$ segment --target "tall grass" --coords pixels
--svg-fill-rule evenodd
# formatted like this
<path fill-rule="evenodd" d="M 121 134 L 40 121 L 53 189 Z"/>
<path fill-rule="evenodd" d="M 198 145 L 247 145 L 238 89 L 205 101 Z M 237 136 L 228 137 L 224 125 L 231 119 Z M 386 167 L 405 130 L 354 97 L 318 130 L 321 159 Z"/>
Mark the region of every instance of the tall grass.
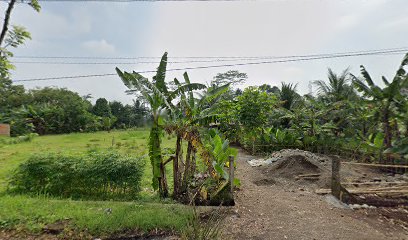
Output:
<path fill-rule="evenodd" d="M 113 150 L 109 152 L 92 152 L 85 155 L 70 155 L 54 153 L 37 154 L 33 155 L 25 162 L 20 165 L 12 178 L 10 182 L 10 192 L 37 194 L 48 194 L 53 196 L 87 199 L 135 199 L 141 188 L 141 181 L 145 164 L 145 159 L 136 157 L 123 156 Z"/>

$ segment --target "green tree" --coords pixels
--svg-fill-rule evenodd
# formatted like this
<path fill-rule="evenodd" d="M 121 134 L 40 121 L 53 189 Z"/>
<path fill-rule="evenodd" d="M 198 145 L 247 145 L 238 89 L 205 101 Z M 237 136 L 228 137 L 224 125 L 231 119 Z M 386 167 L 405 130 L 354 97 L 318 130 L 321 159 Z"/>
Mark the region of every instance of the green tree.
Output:
<path fill-rule="evenodd" d="M 364 66 L 360 66 L 361 70 L 362 79 L 358 78 L 351 74 L 354 86 L 366 97 L 367 101 L 375 106 L 380 116 L 382 124 L 382 128 L 384 135 L 384 144 L 386 148 L 390 148 L 392 145 L 392 141 L 393 137 L 392 134 L 391 119 L 395 118 L 397 106 L 407 101 L 407 97 L 401 94 L 401 90 L 408 85 L 408 81 L 407 74 L 404 68 L 408 63 L 408 53 L 404 58 L 392 81 L 390 83 L 383 75 L 382 79 L 385 86 L 382 88 L 374 83 L 374 82 Z"/>
<path fill-rule="evenodd" d="M 96 101 L 96 102 L 92 109 L 92 113 L 98 116 L 103 117 L 111 117 L 112 115 L 110 106 L 108 102 L 105 98 L 98 98 Z"/>
<path fill-rule="evenodd" d="M 247 80 L 248 77 L 246 73 L 242 73 L 236 70 L 231 70 L 224 73 L 219 73 L 216 75 L 211 83 L 211 86 L 222 86 L 228 84 L 231 86 L 234 86 L 243 83 Z"/>
<path fill-rule="evenodd" d="M 18 0 L 11 0 L 8 2 L 8 6 L 6 10 L 3 25 L 0 34 L 0 81 L 4 81 L 4 80 L 9 78 L 9 70 L 15 68 L 8 59 L 10 57 L 14 55 L 6 48 L 11 47 L 15 48 L 24 43 L 25 39 L 31 39 L 31 36 L 29 32 L 25 30 L 25 28 L 21 26 L 12 26 L 11 32 L 9 29 L 11 14 L 14 7 L 17 1 Z M 37 0 L 31 0 L 27 2 L 35 11 L 39 12 L 41 8 Z"/>
<path fill-rule="evenodd" d="M 29 92 L 30 100 L 30 104 L 38 115 L 44 118 L 46 126 L 44 134 L 57 133 L 65 133 L 85 131 L 96 130 L 99 128 L 94 125 L 95 116 L 88 111 L 90 103 L 82 98 L 79 94 L 63 88 L 58 88 L 46 87 L 46 88 L 30 90 Z M 40 128 L 40 126 L 36 126 L 36 130 Z M 30 114 L 28 117 L 31 118 Z"/>
<path fill-rule="evenodd" d="M 249 87 L 244 90 L 242 95 L 238 97 L 238 115 L 240 123 L 245 127 L 252 130 L 253 129 L 262 128 L 267 122 L 270 114 L 275 106 L 276 102 L 276 98 L 260 90 L 256 87 Z"/>
<path fill-rule="evenodd" d="M 222 94 L 229 90 L 229 84 L 220 87 L 216 86 L 206 89 L 203 94 L 198 99 L 194 97 L 193 90 L 198 90 L 205 89 L 205 85 L 196 83 L 191 83 L 188 75 L 185 71 L 183 75 L 185 81 L 184 84 L 180 83 L 177 79 L 174 79 L 174 83 L 177 88 L 175 90 L 171 95 L 172 99 L 176 95 L 180 95 L 180 100 L 177 106 L 173 120 L 168 126 L 167 129 L 172 128 L 172 131 L 176 132 L 177 137 L 176 146 L 176 154 L 174 164 L 174 191 L 175 196 L 181 193 L 186 193 L 188 186 L 188 182 L 196 169 L 195 156 L 198 145 L 197 137 L 200 135 L 198 129 L 199 126 L 203 126 L 208 127 L 210 123 L 214 120 L 216 115 L 215 110 L 215 103 Z M 182 177 L 180 172 L 178 172 L 178 163 L 180 156 L 181 146 L 183 138 L 188 141 L 182 185 L 181 182 Z M 207 162 L 207 167 L 212 168 L 212 162 Z"/>
<path fill-rule="evenodd" d="M 282 107 L 288 110 L 292 110 L 296 107 L 298 106 L 301 101 L 301 96 L 296 92 L 297 84 L 294 85 L 290 83 L 288 84 L 282 82 L 280 91 L 279 92 L 279 99 L 282 103 Z"/>
<path fill-rule="evenodd" d="M 350 84 L 350 74 L 348 69 L 346 69 L 339 75 L 335 73 L 329 67 L 328 72 L 328 83 L 322 80 L 313 81 L 318 88 L 318 92 L 321 97 L 326 101 L 331 103 L 340 101 L 344 100 L 357 99 L 357 94 L 353 88 Z"/>

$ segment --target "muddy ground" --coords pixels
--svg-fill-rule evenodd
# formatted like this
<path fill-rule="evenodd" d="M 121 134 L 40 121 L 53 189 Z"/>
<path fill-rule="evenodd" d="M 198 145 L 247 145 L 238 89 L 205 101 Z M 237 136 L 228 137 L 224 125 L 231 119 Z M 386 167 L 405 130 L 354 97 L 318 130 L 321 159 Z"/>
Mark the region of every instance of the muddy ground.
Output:
<path fill-rule="evenodd" d="M 236 205 L 231 209 L 231 213 L 226 217 L 224 239 L 371 239 L 408 239 L 408 211 L 406 207 L 392 208 L 362 208 L 354 210 L 340 204 L 337 207 L 332 198 L 314 193 L 316 189 L 330 187 L 330 158 L 320 155 L 316 155 L 298 150 L 285 150 L 276 153 L 271 157 L 285 158 L 285 161 L 278 161 L 268 166 L 252 167 L 246 161 L 256 158 L 243 152 L 239 154 L 236 174 L 241 180 L 241 189 L 236 192 Z M 350 182 L 361 181 L 365 182 L 374 179 L 378 181 L 394 181 L 399 180 L 404 181 L 404 176 L 389 176 L 375 170 L 367 170 L 366 168 L 345 166 L 341 169 L 342 181 Z M 318 174 L 318 179 L 303 179 L 296 176 Z"/>

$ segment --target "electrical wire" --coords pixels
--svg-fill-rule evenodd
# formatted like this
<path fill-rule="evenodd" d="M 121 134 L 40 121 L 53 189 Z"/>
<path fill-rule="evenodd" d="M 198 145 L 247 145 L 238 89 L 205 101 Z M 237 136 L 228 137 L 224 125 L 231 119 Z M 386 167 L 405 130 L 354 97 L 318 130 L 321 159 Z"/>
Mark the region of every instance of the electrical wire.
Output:
<path fill-rule="evenodd" d="M 266 64 L 281 63 L 293 62 L 308 61 L 324 59 L 340 58 L 349 57 L 363 56 L 378 55 L 384 55 L 384 53 L 378 52 L 365 52 L 367 53 L 362 53 L 346 54 L 329 56 L 311 57 L 300 58 L 292 59 L 287 59 L 268 61 L 241 63 L 230 64 L 214 65 L 201 66 L 181 68 L 177 68 L 167 69 L 168 72 L 177 71 L 195 70 L 200 69 L 205 69 L 226 67 L 230 67 L 245 66 Z M 21 82 L 42 81 L 51 80 L 68 79 L 85 78 L 96 77 L 113 76 L 118 75 L 115 73 L 109 73 L 105 74 L 95 74 L 85 75 L 69 76 L 53 77 L 37 78 L 27 79 L 15 80 L 12 82 Z M 157 70 L 147 70 L 145 71 L 135 71 L 141 73 L 153 73 Z"/>
<path fill-rule="evenodd" d="M 397 51 L 408 51 L 408 47 L 399 47 L 397 48 L 389 48 L 366 50 L 352 51 L 344 52 L 326 53 L 303 55 L 299 55 L 277 56 L 169 56 L 169 58 L 174 59 L 246 59 L 250 60 L 255 59 L 274 59 L 295 58 L 324 56 L 327 55 L 348 54 L 357 53 L 378 52 Z M 162 57 L 134 56 L 136 57 L 104 57 L 82 56 L 38 56 L 20 55 L 22 56 L 17 55 L 12 57 L 18 59 L 78 59 L 111 60 L 125 60 L 148 59 L 159 59 Z"/>
<path fill-rule="evenodd" d="M 230 2 L 249 1 L 257 1 L 255 0 L 39 0 L 39 2 L 50 2 L 54 3 L 59 2 L 105 2 L 109 3 L 112 2 L 116 3 L 116 2 L 120 3 L 143 2 Z M 31 1 L 25 0 L 21 0 L 16 3 L 28 3 Z M 9 0 L 0 0 L 0 2 L 9 2 Z"/>

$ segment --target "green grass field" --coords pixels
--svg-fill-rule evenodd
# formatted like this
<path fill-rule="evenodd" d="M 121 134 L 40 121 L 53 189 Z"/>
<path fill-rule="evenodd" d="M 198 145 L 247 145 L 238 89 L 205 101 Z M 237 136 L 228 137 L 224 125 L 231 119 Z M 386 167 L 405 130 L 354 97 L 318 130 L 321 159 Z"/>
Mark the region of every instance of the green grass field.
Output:
<path fill-rule="evenodd" d="M 87 229 L 94 233 L 110 233 L 126 229 L 132 229 L 149 230 L 157 228 L 162 229 L 181 231 L 191 216 L 187 207 L 169 202 L 162 202 L 153 191 L 151 184 L 152 173 L 149 160 L 147 156 L 147 142 L 149 133 L 147 129 L 138 129 L 134 130 L 88 133 L 79 133 L 59 135 L 52 135 L 36 137 L 30 142 L 7 145 L 0 145 L 0 228 L 22 228 L 36 231 L 46 224 L 68 218 L 73 227 L 80 229 Z M 53 199 L 42 196 L 36 198 L 25 196 L 9 196 L 6 192 L 8 180 L 19 164 L 27 160 L 31 154 L 45 152 L 83 153 L 97 149 L 104 150 L 113 148 L 124 154 L 129 154 L 139 156 L 146 156 L 146 165 L 142 182 L 142 191 L 139 198 L 133 202 L 93 201 L 75 201 L 63 199 Z M 174 148 L 175 139 L 165 136 L 162 143 L 163 148 Z M 172 175 L 171 166 L 168 167 L 167 173 L 170 190 L 172 183 Z M 104 215 L 105 208 L 112 208 L 112 214 Z"/>

